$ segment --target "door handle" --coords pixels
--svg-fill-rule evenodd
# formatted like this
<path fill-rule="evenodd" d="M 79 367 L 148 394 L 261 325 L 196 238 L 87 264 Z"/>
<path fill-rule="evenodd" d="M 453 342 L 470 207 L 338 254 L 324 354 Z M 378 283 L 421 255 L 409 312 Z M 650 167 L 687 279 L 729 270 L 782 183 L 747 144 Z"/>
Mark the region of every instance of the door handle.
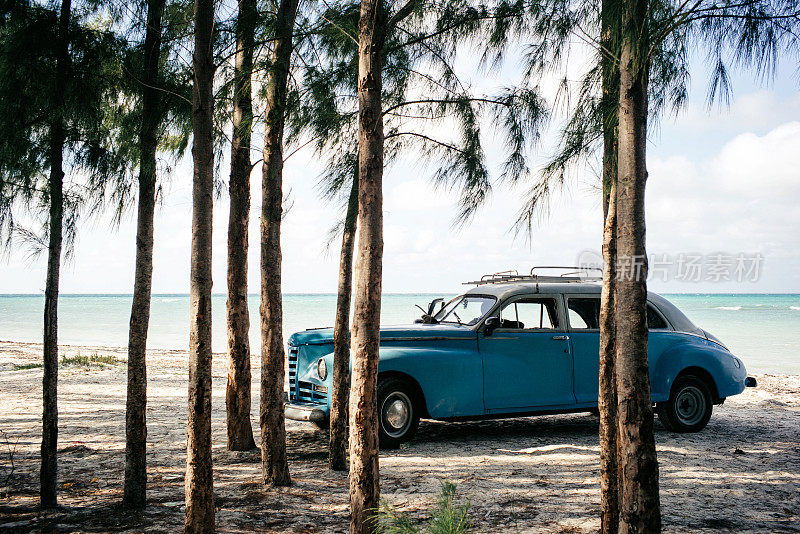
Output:
<path fill-rule="evenodd" d="M 551 337 L 554 340 L 568 340 L 570 339 L 568 335 L 555 335 Z"/>

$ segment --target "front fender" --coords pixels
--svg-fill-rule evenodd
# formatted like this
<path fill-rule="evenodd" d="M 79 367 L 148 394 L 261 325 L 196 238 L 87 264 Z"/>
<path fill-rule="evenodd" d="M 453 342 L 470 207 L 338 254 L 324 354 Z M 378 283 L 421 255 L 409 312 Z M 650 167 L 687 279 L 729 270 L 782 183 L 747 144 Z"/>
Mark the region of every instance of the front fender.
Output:
<path fill-rule="evenodd" d="M 480 415 L 484 413 L 483 398 L 483 369 L 480 355 L 474 350 L 452 348 L 380 347 L 379 373 L 396 372 L 405 374 L 413 378 L 418 384 L 424 396 L 428 414 L 435 419 L 452 417 Z"/>
<path fill-rule="evenodd" d="M 434 419 L 480 415 L 484 414 L 483 395 L 483 369 L 481 357 L 473 348 L 474 338 L 462 340 L 451 340 L 453 346 L 437 347 L 428 345 L 420 347 L 408 346 L 380 346 L 378 373 L 399 373 L 409 376 L 419 385 L 424 398 L 428 415 Z M 301 372 L 301 379 L 313 383 L 322 383 L 332 392 L 332 383 L 333 355 L 328 344 L 327 351 L 318 351 Z M 324 358 L 329 372 L 325 381 L 320 381 L 316 374 L 316 362 L 317 358 Z M 353 357 L 351 352 L 350 367 L 352 373 Z M 330 404 L 330 394 L 326 402 Z"/>

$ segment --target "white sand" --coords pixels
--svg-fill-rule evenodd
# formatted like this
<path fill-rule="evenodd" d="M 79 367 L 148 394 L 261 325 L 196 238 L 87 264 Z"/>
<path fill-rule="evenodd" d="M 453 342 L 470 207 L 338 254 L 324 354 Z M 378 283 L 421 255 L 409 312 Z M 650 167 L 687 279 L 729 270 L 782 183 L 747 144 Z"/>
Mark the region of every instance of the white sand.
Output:
<path fill-rule="evenodd" d="M 41 361 L 41 345 L 0 341 L 0 532 L 37 530 L 57 525 L 62 531 L 171 532 L 182 531 L 187 379 L 186 352 L 155 350 L 148 354 L 149 503 L 144 514 L 126 514 L 120 510 L 124 461 L 125 365 L 64 366 L 59 374 L 59 499 L 67 509 L 44 517 L 37 516 L 38 469 L 41 428 L 41 368 L 18 369 Z M 380 454 L 382 497 L 413 517 L 423 517 L 436 498 L 441 479 L 456 481 L 459 496 L 471 502 L 470 515 L 481 532 L 595 532 L 598 528 L 599 496 L 597 418 L 580 414 L 469 423 L 422 422 L 416 440 L 405 448 Z M 757 375 L 759 386 L 716 406 L 710 424 L 702 433 L 682 435 L 667 432 L 656 422 L 664 529 L 669 532 L 800 532 L 800 376 Z M 347 476 L 326 470 L 327 436 L 310 425 L 287 421 L 288 445 L 294 486 L 284 490 L 267 489 L 261 484 L 259 454 L 226 452 L 224 418 L 225 356 L 215 354 L 213 430 L 218 532 L 344 532 L 347 528 Z M 62 355 L 113 355 L 125 359 L 124 348 L 62 347 Z M 258 424 L 258 358 L 254 360 L 253 423 Z M 9 480 L 9 449 L 13 451 L 14 470 Z"/>

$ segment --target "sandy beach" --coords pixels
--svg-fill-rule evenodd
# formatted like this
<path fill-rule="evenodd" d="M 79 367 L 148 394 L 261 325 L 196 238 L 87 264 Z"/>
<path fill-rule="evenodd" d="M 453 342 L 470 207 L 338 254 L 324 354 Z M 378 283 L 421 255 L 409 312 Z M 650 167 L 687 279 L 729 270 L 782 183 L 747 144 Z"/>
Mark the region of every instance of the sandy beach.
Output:
<path fill-rule="evenodd" d="M 178 350 L 148 351 L 149 506 L 143 514 L 124 513 L 120 508 L 124 464 L 125 348 L 62 346 L 61 355 L 74 362 L 61 366 L 59 378 L 59 499 L 64 509 L 44 516 L 37 511 L 41 407 L 41 345 L 3 341 L 0 350 L 0 531 L 177 532 L 183 528 L 187 370 L 187 352 Z M 380 458 L 382 498 L 413 518 L 423 518 L 435 501 L 441 480 L 456 482 L 458 497 L 471 503 L 470 516 L 480 532 L 595 532 L 598 528 L 599 495 L 597 419 L 588 413 L 465 423 L 422 422 L 415 441 L 400 450 L 382 452 Z M 656 422 L 664 531 L 669 532 L 800 532 L 800 375 L 756 375 L 759 385 L 715 408 L 709 427 L 697 434 L 673 434 Z M 260 481 L 259 453 L 232 453 L 225 450 L 225 356 L 214 354 L 213 435 L 218 532 L 345 532 L 348 509 L 346 475 L 327 470 L 327 435 L 311 425 L 287 421 L 289 457 L 294 486 L 280 490 L 265 488 Z M 253 422 L 257 425 L 259 361 L 254 357 Z"/>

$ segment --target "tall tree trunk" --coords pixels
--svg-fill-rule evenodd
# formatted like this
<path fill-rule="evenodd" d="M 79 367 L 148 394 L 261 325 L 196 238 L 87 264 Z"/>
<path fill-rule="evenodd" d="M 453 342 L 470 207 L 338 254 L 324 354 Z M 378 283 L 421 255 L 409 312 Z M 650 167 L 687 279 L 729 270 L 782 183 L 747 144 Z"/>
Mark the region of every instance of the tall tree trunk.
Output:
<path fill-rule="evenodd" d="M 606 534 L 614 534 L 618 531 L 619 517 L 617 439 L 617 403 L 615 363 L 615 333 L 616 219 L 616 180 L 612 179 L 608 185 L 610 189 L 607 195 L 604 221 L 603 242 L 603 285 L 601 294 L 600 323 L 599 397 L 598 402 L 600 417 L 599 433 L 601 466 L 601 533 Z M 608 163 L 604 161 L 604 177 Z M 608 155 L 604 154 L 605 160 Z"/>
<path fill-rule="evenodd" d="M 146 420 L 147 383 L 146 372 L 146 346 L 149 323 L 153 262 L 153 244 L 156 179 L 156 154 L 160 119 L 159 94 L 156 88 L 158 77 L 163 13 L 165 0 L 149 0 L 144 48 L 144 63 L 142 97 L 142 123 L 140 133 L 139 194 L 138 204 L 135 277 L 129 330 L 126 414 L 126 448 L 123 505 L 128 508 L 143 508 L 146 503 L 146 441 L 147 437 Z"/>
<path fill-rule="evenodd" d="M 190 533 L 214 532 L 215 520 L 212 468 L 211 428 L 212 388 L 212 328 L 211 301 L 212 279 L 212 254 L 213 158 L 212 136 L 213 126 L 213 42 L 214 0 L 195 0 L 195 45 L 193 58 L 194 72 L 193 97 L 193 209 L 191 253 L 189 373 L 187 447 L 187 469 L 185 479 L 185 532 Z"/>
<path fill-rule="evenodd" d="M 271 67 L 268 74 L 266 100 L 266 118 L 262 192 L 261 242 L 261 317 L 262 351 L 260 417 L 261 434 L 262 466 L 265 483 L 275 486 L 287 486 L 291 484 L 286 451 L 286 438 L 283 406 L 285 362 L 282 331 L 281 258 L 280 236 L 282 215 L 283 134 L 284 128 L 288 78 L 292 49 L 292 38 L 299 0 L 280 0 L 275 25 L 275 37 L 271 57 Z"/>
<path fill-rule="evenodd" d="M 359 101 L 359 155 L 358 159 L 359 191 L 359 243 L 355 277 L 355 291 L 353 330 L 353 367 L 349 406 L 350 488 L 350 533 L 355 534 L 367 534 L 374 530 L 374 519 L 379 503 L 379 465 L 378 416 L 376 390 L 379 351 L 383 245 L 382 226 L 383 125 L 382 116 L 382 60 L 386 21 L 383 2 L 379 0 L 361 0 L 359 30 L 358 93 Z"/>
<path fill-rule="evenodd" d="M 251 369 L 249 335 L 250 322 L 247 299 L 248 245 L 248 234 L 250 203 L 250 173 L 252 168 L 250 160 L 251 127 L 253 122 L 251 80 L 253 60 L 255 22 L 257 17 L 255 0 L 238 0 L 239 10 L 237 22 L 237 48 L 235 56 L 233 130 L 231 148 L 230 199 L 230 210 L 228 232 L 228 265 L 227 280 L 228 288 L 227 311 L 228 343 L 228 372 L 226 397 L 228 449 L 241 451 L 255 449 L 255 444 L 250 420 L 251 398 Z"/>
<path fill-rule="evenodd" d="M 603 152 L 602 182 L 603 186 L 603 285 L 601 294 L 599 360 L 599 390 L 598 405 L 600 416 L 599 434 L 601 467 L 601 534 L 616 534 L 619 526 L 618 470 L 617 447 L 617 403 L 615 361 L 616 213 L 617 112 L 619 85 L 619 71 L 614 56 L 618 42 L 615 38 L 618 27 L 618 14 L 615 0 L 603 0 L 601 8 L 602 80 Z"/>
<path fill-rule="evenodd" d="M 44 313 L 43 358 L 43 428 L 41 449 L 40 502 L 43 509 L 57 506 L 57 454 L 58 420 L 57 397 L 58 368 L 57 311 L 58 306 L 60 263 L 62 247 L 63 217 L 64 204 L 63 199 L 63 154 L 65 139 L 63 109 L 64 97 L 69 71 L 69 25 L 72 0 L 62 0 L 58 28 L 58 43 L 56 63 L 56 73 L 53 90 L 53 119 L 49 127 L 50 161 L 49 190 L 50 199 L 49 214 L 49 238 Z"/>
<path fill-rule="evenodd" d="M 646 57 L 648 0 L 624 0 L 620 65 L 618 182 L 617 187 L 617 243 L 616 344 L 617 354 L 616 363 L 618 406 L 618 441 L 621 478 L 620 487 L 620 532 L 660 532 L 660 515 L 657 462 L 653 431 L 653 415 L 650 392 L 647 349 L 648 336 L 646 306 L 646 281 L 647 267 L 645 243 L 645 218 L 644 205 L 647 174 L 645 158 L 646 151 L 648 62 Z"/>
<path fill-rule="evenodd" d="M 352 290 L 353 253 L 358 212 L 358 178 L 356 173 L 353 180 L 344 223 L 341 247 L 336 316 L 334 330 L 333 387 L 331 401 L 329 448 L 329 465 L 332 470 L 343 471 L 347 469 L 348 425 L 347 426 L 348 412 L 347 408 L 350 379 L 350 309 Z"/>

